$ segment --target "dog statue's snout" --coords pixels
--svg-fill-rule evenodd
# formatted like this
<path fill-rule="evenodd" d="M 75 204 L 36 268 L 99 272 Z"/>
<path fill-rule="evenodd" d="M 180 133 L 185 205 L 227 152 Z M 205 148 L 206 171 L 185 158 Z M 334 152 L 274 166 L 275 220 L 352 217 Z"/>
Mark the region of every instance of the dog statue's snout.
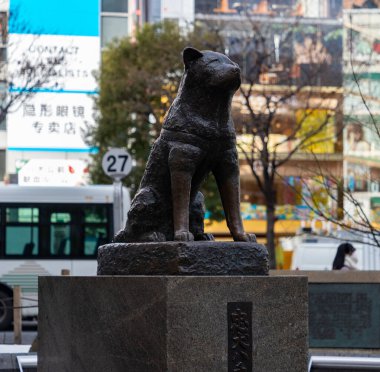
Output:
<path fill-rule="evenodd" d="M 239 73 L 241 72 L 240 67 L 236 64 L 235 63 L 232 67 L 233 72 L 235 73 Z"/>

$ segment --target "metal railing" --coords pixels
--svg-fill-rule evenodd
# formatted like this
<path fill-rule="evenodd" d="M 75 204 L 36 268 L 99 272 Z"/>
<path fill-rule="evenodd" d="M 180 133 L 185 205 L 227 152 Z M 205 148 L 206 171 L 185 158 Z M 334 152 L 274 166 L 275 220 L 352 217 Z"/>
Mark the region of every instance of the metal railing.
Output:
<path fill-rule="evenodd" d="M 322 369 L 326 368 L 343 368 L 348 371 L 352 368 L 352 370 L 356 370 L 358 368 L 365 370 L 380 370 L 380 357 L 374 357 L 354 356 L 356 357 L 348 356 L 311 356 L 309 363 L 308 371 L 311 372 L 314 368 L 318 368 Z"/>

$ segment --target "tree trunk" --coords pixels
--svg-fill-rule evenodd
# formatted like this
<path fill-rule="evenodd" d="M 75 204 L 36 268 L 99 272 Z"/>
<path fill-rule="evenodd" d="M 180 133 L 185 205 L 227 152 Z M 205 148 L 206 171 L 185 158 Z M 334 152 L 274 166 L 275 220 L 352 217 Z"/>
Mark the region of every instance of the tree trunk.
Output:
<path fill-rule="evenodd" d="M 266 215 L 267 227 L 266 233 L 267 243 L 267 247 L 269 255 L 269 268 L 272 269 L 276 269 L 276 263 L 275 240 L 275 233 L 274 229 L 275 225 L 275 207 L 274 203 L 267 203 L 267 211 Z"/>

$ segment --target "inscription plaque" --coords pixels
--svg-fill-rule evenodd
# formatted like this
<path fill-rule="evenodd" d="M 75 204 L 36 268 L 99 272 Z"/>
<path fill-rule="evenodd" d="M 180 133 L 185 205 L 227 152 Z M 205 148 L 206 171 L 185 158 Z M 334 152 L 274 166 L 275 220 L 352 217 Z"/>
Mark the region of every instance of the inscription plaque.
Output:
<path fill-rule="evenodd" d="M 228 372 L 252 372 L 252 302 L 231 302 L 227 304 L 228 334 Z"/>
<path fill-rule="evenodd" d="M 346 283 L 333 284 L 331 283 L 325 283 L 315 284 L 309 283 L 309 341 L 310 347 L 353 348 L 380 348 L 380 284 Z"/>

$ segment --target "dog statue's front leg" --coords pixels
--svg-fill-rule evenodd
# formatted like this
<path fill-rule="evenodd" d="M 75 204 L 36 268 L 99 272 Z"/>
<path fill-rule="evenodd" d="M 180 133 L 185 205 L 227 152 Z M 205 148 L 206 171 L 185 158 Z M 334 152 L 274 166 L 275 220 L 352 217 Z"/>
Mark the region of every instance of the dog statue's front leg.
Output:
<path fill-rule="evenodd" d="M 239 180 L 235 178 L 228 178 L 218 183 L 220 193 L 226 217 L 228 227 L 233 237 L 234 241 L 251 241 L 256 242 L 256 238 L 254 234 L 249 234 L 245 232 L 242 221 L 240 211 L 240 205 L 239 194 L 237 191 L 239 187 Z"/>
<path fill-rule="evenodd" d="M 228 227 L 235 242 L 236 241 L 249 241 L 256 242 L 256 236 L 253 234 L 249 234 L 244 231 L 244 229 L 240 212 L 240 187 L 239 170 L 237 153 L 235 147 L 225 152 L 219 164 L 213 171 L 215 177 L 218 185 L 219 192 L 221 196 L 224 211 Z"/>
<path fill-rule="evenodd" d="M 173 214 L 174 240 L 189 241 L 194 240 L 194 236 L 189 230 L 189 205 L 190 201 L 191 181 L 191 177 L 188 173 L 175 170 L 174 169 L 171 173 L 172 204 L 173 208 Z"/>
<path fill-rule="evenodd" d="M 168 160 L 171 177 L 171 190 L 173 213 L 174 240 L 187 241 L 194 241 L 194 236 L 189 230 L 189 211 L 192 177 L 196 169 L 197 159 L 199 156 L 199 149 L 189 145 L 180 144 L 179 146 L 175 145 L 170 151 Z"/>

